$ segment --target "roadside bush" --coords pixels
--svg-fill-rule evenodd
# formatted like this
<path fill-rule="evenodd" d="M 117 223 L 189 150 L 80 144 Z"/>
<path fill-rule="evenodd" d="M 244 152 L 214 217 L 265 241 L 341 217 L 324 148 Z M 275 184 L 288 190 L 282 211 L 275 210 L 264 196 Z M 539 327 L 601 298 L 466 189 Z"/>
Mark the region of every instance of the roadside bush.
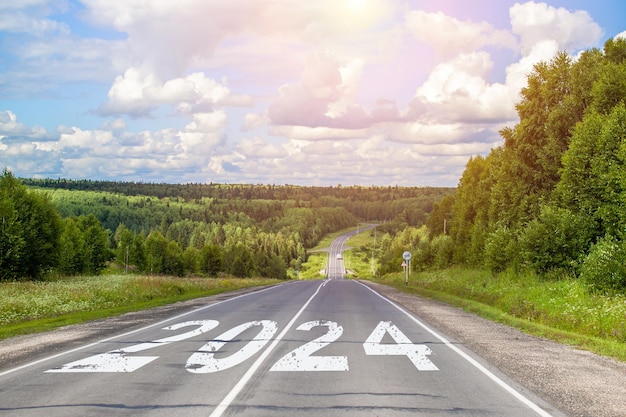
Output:
<path fill-rule="evenodd" d="M 564 269 L 571 270 L 576 269 L 577 261 L 587 252 L 591 242 L 592 228 L 589 220 L 584 216 L 573 212 L 567 209 L 550 206 L 543 206 L 539 217 L 529 222 L 520 234 L 520 251 L 524 263 L 536 272 L 543 273 L 555 269 Z"/>
<path fill-rule="evenodd" d="M 489 268 L 493 273 L 501 272 L 511 266 L 516 267 L 518 262 L 519 249 L 515 232 L 505 226 L 496 228 L 496 230 L 488 234 L 485 247 L 485 266 Z"/>
<path fill-rule="evenodd" d="M 414 267 L 414 271 L 425 270 L 429 268 L 434 265 L 435 259 L 435 253 L 433 249 L 433 246 L 430 241 L 424 239 L 418 243 L 416 252 L 413 256 L 411 263 Z"/>
<path fill-rule="evenodd" d="M 626 290 L 626 266 L 624 262 L 626 261 L 626 243 L 615 239 L 610 236 L 602 239 L 594 245 L 582 264 L 580 277 L 589 285 L 596 290 L 609 290 L 622 291 Z"/>
<path fill-rule="evenodd" d="M 438 269 L 442 269 L 447 267 L 452 264 L 452 260 L 454 248 L 454 244 L 452 238 L 447 235 L 439 235 L 434 237 L 430 244 L 433 255 L 433 266 Z"/>

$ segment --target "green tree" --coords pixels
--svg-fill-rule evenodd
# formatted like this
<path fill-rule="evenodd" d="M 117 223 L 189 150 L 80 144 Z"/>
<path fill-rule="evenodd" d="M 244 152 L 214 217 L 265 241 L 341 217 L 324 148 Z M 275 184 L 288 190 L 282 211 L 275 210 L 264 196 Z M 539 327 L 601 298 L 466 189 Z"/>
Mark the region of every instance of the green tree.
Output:
<path fill-rule="evenodd" d="M 59 248 L 60 255 L 58 268 L 60 273 L 68 275 L 76 275 L 82 273 L 85 269 L 85 261 L 83 252 L 84 244 L 84 238 L 80 228 L 76 217 L 63 218 L 63 229 L 60 237 Z"/>
<path fill-rule="evenodd" d="M 161 272 L 170 275 L 183 276 L 185 272 L 183 258 L 183 253 L 180 247 L 177 242 L 173 241 L 169 241 L 166 246 L 164 255 L 163 260 Z"/>
<path fill-rule="evenodd" d="M 61 217 L 51 202 L 49 195 L 30 191 L 6 169 L 0 179 L 0 279 L 37 278 L 41 276 L 43 272 L 56 266 L 58 262 L 58 256 L 59 238 L 62 226 Z"/>
<path fill-rule="evenodd" d="M 161 232 L 156 229 L 149 234 L 145 241 L 146 271 L 152 274 L 159 274 L 163 272 L 163 268 L 168 242 Z"/>
<path fill-rule="evenodd" d="M 226 268 L 231 275 L 242 278 L 254 275 L 255 271 L 255 266 L 253 256 L 249 248 L 240 243 L 238 243 L 227 250 L 224 256 Z"/>
<path fill-rule="evenodd" d="M 452 195 L 445 196 L 441 201 L 433 203 L 433 208 L 427 219 L 426 223 L 429 233 L 429 239 L 431 239 L 435 236 L 441 234 L 448 234 L 449 224 L 452 218 L 452 214 L 455 201 L 455 197 Z"/>
<path fill-rule="evenodd" d="M 615 40 L 610 38 L 605 44 L 604 49 L 605 58 L 598 81 L 594 85 L 592 90 L 593 102 L 593 108 L 601 114 L 606 114 L 610 113 L 612 109 L 620 103 L 624 103 L 626 99 L 626 39 L 620 38 Z"/>
<path fill-rule="evenodd" d="M 182 257 L 183 265 L 185 273 L 190 274 L 194 274 L 198 273 L 200 269 L 201 253 L 199 250 L 192 246 L 188 246 L 183 252 Z"/>
<path fill-rule="evenodd" d="M 98 274 L 106 267 L 106 263 L 111 257 L 108 247 L 108 243 L 109 237 L 107 232 L 96 217 L 92 214 L 79 217 L 79 222 L 83 235 L 83 248 L 82 252 L 84 257 L 85 272 L 89 274 Z"/>
<path fill-rule="evenodd" d="M 146 271 L 147 267 L 145 241 L 143 234 L 139 233 L 134 236 L 130 250 L 130 257 L 129 261 L 131 265 L 135 265 L 139 271 Z"/>
<path fill-rule="evenodd" d="M 215 277 L 223 270 L 223 252 L 221 247 L 217 245 L 205 245 L 202 250 L 201 255 L 201 270 L 206 273 L 210 276 Z"/>
<path fill-rule="evenodd" d="M 624 174 L 626 167 L 626 107 L 622 103 L 614 108 L 610 114 L 604 115 L 595 113 L 589 114 L 575 130 L 570 147 L 563 157 L 563 167 L 561 180 L 557 187 L 557 195 L 560 203 L 563 207 L 581 212 L 597 224 L 595 236 L 599 238 L 608 235 L 621 237 L 626 223 L 626 210 L 623 205 L 626 189 L 626 178 Z"/>
<path fill-rule="evenodd" d="M 499 153 L 493 153 L 485 158 L 479 156 L 470 159 L 467 164 L 459 183 L 452 210 L 453 218 L 450 224 L 450 234 L 455 244 L 454 253 L 455 261 L 478 265 L 482 264 L 484 241 L 488 225 L 488 218 L 492 185 L 491 168 Z"/>
<path fill-rule="evenodd" d="M 611 236 L 607 236 L 594 245 L 582 264 L 581 271 L 581 278 L 594 289 L 605 291 L 622 291 L 626 289 L 626 265 L 624 261 L 626 258 L 626 242 L 617 240 Z"/>
<path fill-rule="evenodd" d="M 115 253 L 116 261 L 118 265 L 124 267 L 126 273 L 131 265 L 131 255 L 134 237 L 133 232 L 130 230 L 122 223 L 117 227 L 115 234 L 115 239 L 117 246 Z"/>

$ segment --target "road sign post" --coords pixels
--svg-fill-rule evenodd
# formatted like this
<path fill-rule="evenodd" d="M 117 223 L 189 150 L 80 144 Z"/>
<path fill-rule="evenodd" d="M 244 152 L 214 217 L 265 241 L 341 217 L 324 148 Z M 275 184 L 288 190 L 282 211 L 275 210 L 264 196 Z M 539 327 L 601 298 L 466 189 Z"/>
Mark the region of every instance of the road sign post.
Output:
<path fill-rule="evenodd" d="M 406 266 L 405 271 L 406 269 L 406 274 L 405 285 L 409 286 L 408 285 L 408 279 L 409 275 L 410 261 L 412 256 L 410 252 L 409 251 L 405 251 L 403 254 L 403 258 L 406 262 Z"/>

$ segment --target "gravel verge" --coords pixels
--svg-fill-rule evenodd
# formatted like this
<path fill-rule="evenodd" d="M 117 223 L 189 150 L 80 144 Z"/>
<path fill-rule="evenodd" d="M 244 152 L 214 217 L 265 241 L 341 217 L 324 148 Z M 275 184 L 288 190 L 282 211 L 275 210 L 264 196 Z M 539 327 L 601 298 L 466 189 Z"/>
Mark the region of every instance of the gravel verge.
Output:
<path fill-rule="evenodd" d="M 571 417 L 626 417 L 626 363 L 544 339 L 528 335 L 514 328 L 484 319 L 443 303 L 407 294 L 383 285 L 361 281 L 414 314 L 447 336 L 459 342 L 496 367 L 510 378 Z M 45 357 L 88 343 L 139 328 L 174 315 L 239 295 L 252 292 L 259 289 L 246 289 L 224 294 L 187 301 L 143 311 L 66 327 L 43 333 L 16 337 L 0 341 L 0 372 Z"/>

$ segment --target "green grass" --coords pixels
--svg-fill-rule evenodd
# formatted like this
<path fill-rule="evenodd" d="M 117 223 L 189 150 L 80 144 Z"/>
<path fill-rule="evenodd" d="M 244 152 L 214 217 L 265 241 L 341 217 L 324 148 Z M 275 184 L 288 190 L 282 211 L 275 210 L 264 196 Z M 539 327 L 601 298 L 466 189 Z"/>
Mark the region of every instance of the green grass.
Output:
<path fill-rule="evenodd" d="M 301 279 L 321 279 L 325 277 L 325 276 L 319 272 L 326 269 L 327 263 L 327 252 L 317 252 L 309 254 L 307 262 L 303 263 L 302 266 L 299 277 Z"/>
<path fill-rule="evenodd" d="M 374 271 L 372 271 L 372 251 L 375 242 L 374 235 L 374 230 L 372 229 L 358 234 L 350 238 L 347 243 L 347 244 L 351 249 L 343 253 L 347 268 L 354 273 L 348 276 L 351 278 L 361 278 L 368 279 L 373 277 L 375 272 L 378 268 L 378 264 L 375 259 L 374 266 Z"/>
<path fill-rule="evenodd" d="M 393 274 L 377 281 L 407 292 L 439 300 L 459 307 L 487 318 L 517 327 L 529 333 L 626 361 L 626 297 L 622 295 L 609 295 L 590 292 L 585 285 L 578 280 L 566 277 L 559 279 L 546 280 L 534 275 L 520 275 L 512 273 L 493 274 L 487 270 L 452 268 L 448 270 L 413 273 L 406 287 L 404 274 Z"/>
<path fill-rule="evenodd" d="M 0 283 L 0 339 L 18 335 L 49 330 L 58 327 L 121 314 L 186 300 L 249 287 L 271 284 L 279 281 L 266 279 L 246 279 L 226 278 L 222 279 L 200 278 L 182 278 L 162 276 L 122 275 L 101 275 L 103 276 L 74 277 L 38 282 L 8 282 Z"/>

